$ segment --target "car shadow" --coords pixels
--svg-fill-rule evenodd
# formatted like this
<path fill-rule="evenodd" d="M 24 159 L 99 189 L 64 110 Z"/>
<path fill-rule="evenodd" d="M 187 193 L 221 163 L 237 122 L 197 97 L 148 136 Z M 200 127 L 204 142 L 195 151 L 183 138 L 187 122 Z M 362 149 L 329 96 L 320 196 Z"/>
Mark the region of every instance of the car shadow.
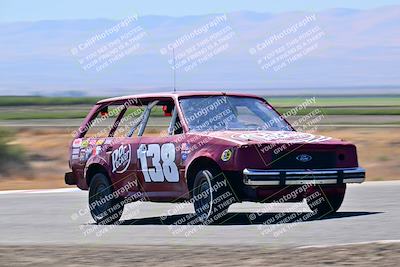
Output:
<path fill-rule="evenodd" d="M 246 213 L 232 212 L 228 214 L 227 219 L 217 225 L 245 225 L 276 224 L 299 223 L 320 220 L 326 220 L 370 215 L 383 213 L 381 212 L 336 212 L 335 214 L 319 217 L 308 212 L 286 213 L 263 213 L 255 215 L 255 213 Z M 186 225 L 187 218 L 193 217 L 193 214 L 186 213 L 188 214 L 182 214 L 163 217 L 150 217 L 126 220 L 122 220 L 117 224 L 122 225 Z M 276 219 L 278 215 L 280 219 Z"/>

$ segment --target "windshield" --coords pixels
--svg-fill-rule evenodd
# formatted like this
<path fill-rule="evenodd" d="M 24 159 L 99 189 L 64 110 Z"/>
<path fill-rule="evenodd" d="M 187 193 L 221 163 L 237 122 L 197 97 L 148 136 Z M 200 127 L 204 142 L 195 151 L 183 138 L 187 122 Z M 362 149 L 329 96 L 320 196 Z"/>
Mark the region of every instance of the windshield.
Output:
<path fill-rule="evenodd" d="M 187 122 L 190 130 L 195 131 L 237 130 L 258 130 L 281 131 L 292 131 L 292 128 L 282 119 L 280 115 L 264 102 L 259 99 L 247 97 L 225 96 L 210 96 L 206 97 L 193 97 L 181 99 L 180 104 Z"/>

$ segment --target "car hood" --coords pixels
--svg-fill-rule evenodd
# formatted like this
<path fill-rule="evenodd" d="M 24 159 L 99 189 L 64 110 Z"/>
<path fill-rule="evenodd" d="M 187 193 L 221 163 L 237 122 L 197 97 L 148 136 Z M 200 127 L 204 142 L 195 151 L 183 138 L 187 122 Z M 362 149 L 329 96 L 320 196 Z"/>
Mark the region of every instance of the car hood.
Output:
<path fill-rule="evenodd" d="M 206 136 L 220 139 L 234 143 L 238 145 L 255 144 L 277 143 L 282 144 L 286 143 L 295 144 L 309 143 L 322 144 L 344 144 L 348 143 L 341 140 L 325 136 L 308 133 L 292 131 L 216 131 L 214 132 L 207 132 Z"/>

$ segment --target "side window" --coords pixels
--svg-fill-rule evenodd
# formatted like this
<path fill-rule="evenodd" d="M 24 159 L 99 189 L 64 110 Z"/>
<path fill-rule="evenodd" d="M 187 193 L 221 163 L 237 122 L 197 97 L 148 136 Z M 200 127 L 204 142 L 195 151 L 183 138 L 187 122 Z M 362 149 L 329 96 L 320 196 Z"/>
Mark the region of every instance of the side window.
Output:
<path fill-rule="evenodd" d="M 175 110 L 175 106 L 173 102 L 164 102 L 158 103 L 152 107 L 150 114 L 144 129 L 143 136 L 162 136 L 178 134 L 182 133 L 182 127 L 178 117 Z"/>
<path fill-rule="evenodd" d="M 123 115 L 119 122 L 119 124 L 113 136 L 116 137 L 120 137 L 137 136 L 144 113 L 146 106 L 130 106 Z"/>
<path fill-rule="evenodd" d="M 100 138 L 104 137 L 108 137 L 110 132 L 113 127 L 114 124 L 120 113 L 124 111 L 125 107 L 122 105 L 110 105 L 106 107 L 108 108 L 103 108 L 103 110 L 99 111 L 96 118 L 93 119 L 88 127 L 88 131 L 86 132 L 85 137 Z"/>

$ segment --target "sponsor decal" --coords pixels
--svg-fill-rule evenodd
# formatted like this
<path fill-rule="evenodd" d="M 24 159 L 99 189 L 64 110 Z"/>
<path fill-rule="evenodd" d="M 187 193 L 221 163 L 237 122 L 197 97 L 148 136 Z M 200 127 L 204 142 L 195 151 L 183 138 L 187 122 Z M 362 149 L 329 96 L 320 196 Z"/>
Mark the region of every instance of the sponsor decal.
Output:
<path fill-rule="evenodd" d="M 85 149 L 81 149 L 79 155 L 79 160 L 82 162 L 84 162 L 88 160 L 92 153 L 92 148 L 87 148 Z"/>
<path fill-rule="evenodd" d="M 79 148 L 73 148 L 72 150 L 72 154 L 79 154 L 80 150 Z"/>
<path fill-rule="evenodd" d="M 82 139 L 80 138 L 76 138 L 78 139 L 74 139 L 72 146 L 73 148 L 77 148 L 81 146 L 82 142 Z"/>
<path fill-rule="evenodd" d="M 275 132 L 270 131 L 266 132 L 249 133 L 239 134 L 235 134 L 231 136 L 234 139 L 245 141 L 273 142 L 277 141 L 295 143 L 310 143 L 321 142 L 326 141 L 332 139 L 331 137 L 322 136 L 318 136 L 308 133 L 302 133 L 291 131 L 277 131 Z"/>
<path fill-rule="evenodd" d="M 113 151 L 111 156 L 112 158 L 112 168 L 113 166 L 112 172 L 119 173 L 124 173 L 128 168 L 130 164 L 131 160 L 131 147 L 128 143 L 128 145 L 120 145 L 119 148 Z"/>
<path fill-rule="evenodd" d="M 98 155 L 99 155 L 102 149 L 102 147 L 101 146 L 97 146 L 93 149 L 92 154 L 93 156 Z"/>
<path fill-rule="evenodd" d="M 91 155 L 92 153 L 92 149 L 90 148 L 86 148 L 85 153 L 84 161 L 87 161 Z"/>
<path fill-rule="evenodd" d="M 79 159 L 79 155 L 77 154 L 73 154 L 71 157 L 72 161 L 73 160 Z"/>
<path fill-rule="evenodd" d="M 89 144 L 89 141 L 87 140 L 83 140 L 81 143 L 81 148 L 87 148 Z"/>
<path fill-rule="evenodd" d="M 187 158 L 190 151 L 190 145 L 186 143 L 182 143 L 181 146 L 181 157 L 182 161 L 185 161 Z"/>
<path fill-rule="evenodd" d="M 100 139 L 96 141 L 96 145 L 99 146 L 103 145 L 105 141 L 105 139 Z"/>
<path fill-rule="evenodd" d="M 79 159 L 82 163 L 83 162 L 85 161 L 85 157 L 86 153 L 85 150 L 81 150 L 79 155 Z"/>
<path fill-rule="evenodd" d="M 229 149 L 227 149 L 223 151 L 221 155 L 221 160 L 225 162 L 226 162 L 230 160 L 232 155 L 232 151 Z"/>
<path fill-rule="evenodd" d="M 307 162 L 312 160 L 312 156 L 305 154 L 300 154 L 302 155 L 298 155 L 296 158 L 296 160 L 303 162 Z"/>
<path fill-rule="evenodd" d="M 190 145 L 186 143 L 182 143 L 181 147 L 181 151 L 189 151 L 190 149 Z"/>
<path fill-rule="evenodd" d="M 92 146 L 96 145 L 97 140 L 95 139 L 90 139 L 89 142 L 90 145 Z"/>

